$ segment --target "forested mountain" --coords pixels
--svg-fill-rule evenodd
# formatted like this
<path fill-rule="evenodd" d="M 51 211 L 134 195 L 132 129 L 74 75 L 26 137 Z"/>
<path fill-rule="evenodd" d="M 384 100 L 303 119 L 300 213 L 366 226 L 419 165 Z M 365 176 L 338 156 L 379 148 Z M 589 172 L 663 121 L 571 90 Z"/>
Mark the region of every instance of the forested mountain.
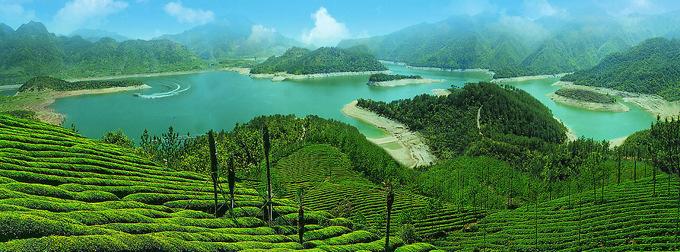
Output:
<path fill-rule="evenodd" d="M 122 42 L 130 39 L 126 37 L 117 33 L 102 30 L 94 29 L 78 29 L 70 34 L 70 36 L 79 36 L 86 40 L 91 42 L 95 42 L 103 38 L 112 38 L 118 42 Z"/>
<path fill-rule="evenodd" d="M 180 43 L 186 46 L 202 58 L 208 60 L 221 60 L 230 58 L 247 57 L 268 57 L 274 55 L 279 55 L 289 48 L 295 46 L 302 46 L 299 42 L 284 36 L 272 29 L 243 20 L 233 19 L 235 20 L 215 22 L 195 27 L 181 33 L 172 35 L 164 35 L 159 38 L 166 39 Z"/>
<path fill-rule="evenodd" d="M 565 129 L 563 125 L 554 119 L 550 110 L 526 92 L 510 87 L 500 87 L 494 84 L 485 83 L 467 85 L 462 89 L 453 88 L 451 94 L 445 97 L 426 95 L 417 96 L 412 99 L 399 100 L 388 103 L 368 100 L 359 100 L 358 105 L 382 115 L 406 124 L 410 129 L 421 132 L 426 139 L 428 144 L 439 157 L 449 157 L 461 154 L 470 148 L 473 143 L 483 139 L 482 135 L 497 141 L 520 145 L 530 144 L 533 149 L 542 142 L 553 143 L 559 143 L 565 140 Z"/>
<path fill-rule="evenodd" d="M 74 37 L 57 36 L 49 32 L 42 23 L 31 22 L 21 26 L 15 31 L 3 27 L 0 37 L 0 85 L 21 84 L 32 77 L 39 76 L 51 76 L 61 78 L 86 77 L 115 75 L 196 69 L 206 66 L 202 61 L 182 45 L 166 40 L 154 40 L 150 41 L 132 40 L 119 43 L 110 38 L 105 38 L 93 43 L 78 36 Z"/>
<path fill-rule="evenodd" d="M 571 72 L 592 67 L 608 54 L 625 49 L 647 38 L 654 36 L 668 36 L 678 29 L 663 24 L 676 20 L 673 15 L 666 14 L 662 16 L 638 17 L 627 19 L 619 19 L 605 16 L 583 17 L 569 19 L 551 18 L 543 18 L 531 21 L 519 18 L 486 16 L 455 17 L 436 23 L 415 25 L 386 35 L 362 39 L 346 40 L 339 43 L 338 47 L 348 47 L 365 44 L 379 59 L 409 63 L 409 65 L 458 69 L 487 68 L 495 72 L 497 77 L 504 77 Z"/>
<path fill-rule="evenodd" d="M 363 47 L 356 47 L 345 49 L 330 47 L 322 47 L 313 51 L 306 49 L 297 47 L 293 47 L 280 56 L 273 56 L 261 63 L 251 69 L 251 73 L 257 74 L 285 72 L 291 74 L 313 74 L 322 73 L 345 72 L 380 71 L 387 70 L 380 62 Z"/>
<path fill-rule="evenodd" d="M 680 99 L 680 39 L 653 38 L 625 51 L 609 55 L 593 68 L 576 72 L 570 75 L 564 76 L 561 80 L 572 81 L 576 84 L 611 88 L 625 91 L 659 95 L 671 101 Z"/>

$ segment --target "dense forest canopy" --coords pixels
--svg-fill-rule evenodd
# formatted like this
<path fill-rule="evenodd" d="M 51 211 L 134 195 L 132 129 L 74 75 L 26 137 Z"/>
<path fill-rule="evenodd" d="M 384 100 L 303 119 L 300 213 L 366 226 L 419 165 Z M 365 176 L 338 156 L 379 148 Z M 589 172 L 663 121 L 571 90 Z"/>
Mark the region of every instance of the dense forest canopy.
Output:
<path fill-rule="evenodd" d="M 30 79 L 19 88 L 19 92 L 32 91 L 42 91 L 46 90 L 59 91 L 67 91 L 91 89 L 97 89 L 117 87 L 121 87 L 140 86 L 144 84 L 140 81 L 130 80 L 112 80 L 82 81 L 70 82 L 55 78 L 43 76 L 39 76 Z"/>
<path fill-rule="evenodd" d="M 467 84 L 461 89 L 453 88 L 451 94 L 445 97 L 440 97 L 428 95 L 420 95 L 411 99 L 399 100 L 388 103 L 360 99 L 358 105 L 373 111 L 379 114 L 406 124 L 410 129 L 421 132 L 426 139 L 428 144 L 439 157 L 446 157 L 461 154 L 473 143 L 482 139 L 481 134 L 500 141 L 514 143 L 539 141 L 537 142 L 559 143 L 565 140 L 565 129 L 563 125 L 554 119 L 549 109 L 527 93 L 518 89 L 510 87 L 502 87 L 489 83 Z M 480 128 L 478 129 L 477 118 L 479 112 L 479 118 Z"/>
<path fill-rule="evenodd" d="M 252 68 L 250 73 L 259 74 L 263 74 L 283 72 L 291 74 L 312 74 L 342 72 L 384 71 L 388 69 L 383 65 L 372 55 L 363 48 L 359 47 L 344 49 L 332 47 L 324 47 L 311 51 L 307 49 L 297 47 L 293 47 L 280 56 L 273 56 Z"/>
<path fill-rule="evenodd" d="M 562 80 L 575 82 L 575 84 L 610 88 L 625 91 L 659 95 L 668 100 L 680 100 L 680 40 L 676 39 L 654 38 L 645 41 L 640 44 L 625 51 L 609 55 L 598 64 L 590 69 L 578 71 L 572 74 L 564 76 Z"/>
<path fill-rule="evenodd" d="M 181 45 L 167 40 L 129 40 L 121 43 L 107 37 L 93 43 L 78 36 L 72 37 L 57 36 L 47 30 L 43 24 L 36 22 L 31 22 L 21 26 L 15 31 L 7 27 L 0 30 L 0 85 L 6 85 L 21 84 L 33 77 L 40 76 L 53 76 L 59 78 L 87 77 L 161 72 L 198 69 L 205 67 L 205 63 Z"/>
<path fill-rule="evenodd" d="M 422 76 L 416 75 L 409 75 L 393 74 L 378 73 L 374 74 L 369 75 L 369 83 L 381 82 L 397 80 L 406 79 L 422 79 Z"/>
<path fill-rule="evenodd" d="M 582 89 L 576 88 L 562 88 L 554 92 L 557 95 L 576 100 L 597 103 L 612 104 L 616 102 L 616 98 L 612 96 L 607 94 L 603 94 L 589 90 Z"/>

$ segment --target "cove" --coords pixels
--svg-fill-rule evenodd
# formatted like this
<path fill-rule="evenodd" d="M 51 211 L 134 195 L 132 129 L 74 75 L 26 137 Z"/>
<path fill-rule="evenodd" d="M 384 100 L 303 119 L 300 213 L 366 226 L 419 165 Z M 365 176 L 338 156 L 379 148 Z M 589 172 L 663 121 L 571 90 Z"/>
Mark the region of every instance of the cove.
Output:
<path fill-rule="evenodd" d="M 75 125 L 79 132 L 88 137 L 98 138 L 108 131 L 121 129 L 134 140 L 138 140 L 144 129 L 148 129 L 152 134 L 160 135 L 171 125 L 181 134 L 202 135 L 210 129 L 230 130 L 238 123 L 244 123 L 256 116 L 278 114 L 293 114 L 297 116 L 316 115 L 345 122 L 356 127 L 366 136 L 379 137 L 385 134 L 381 130 L 343 115 L 339 110 L 346 104 L 358 98 L 386 101 L 409 98 L 421 94 L 431 94 L 432 89 L 454 86 L 460 87 L 469 82 L 488 81 L 492 77 L 484 72 L 464 72 L 415 69 L 395 64 L 385 64 L 391 71 L 398 74 L 419 75 L 428 78 L 446 80 L 441 83 L 411 85 L 395 87 L 374 87 L 366 85 L 369 76 L 347 76 L 316 79 L 276 82 L 266 79 L 255 79 L 233 72 L 211 72 L 172 76 L 152 77 L 139 79 L 153 88 L 146 90 L 109 94 L 72 97 L 57 100 L 51 107 L 66 116 L 65 126 Z M 556 104 L 546 95 L 558 88 L 551 85 L 558 79 L 543 79 L 505 84 L 525 90 L 552 110 L 554 115 L 561 120 L 579 136 L 585 136 L 600 140 L 608 140 L 628 135 L 636 131 L 647 128 L 654 119 L 652 115 L 629 103 L 631 111 L 624 113 L 596 112 Z"/>

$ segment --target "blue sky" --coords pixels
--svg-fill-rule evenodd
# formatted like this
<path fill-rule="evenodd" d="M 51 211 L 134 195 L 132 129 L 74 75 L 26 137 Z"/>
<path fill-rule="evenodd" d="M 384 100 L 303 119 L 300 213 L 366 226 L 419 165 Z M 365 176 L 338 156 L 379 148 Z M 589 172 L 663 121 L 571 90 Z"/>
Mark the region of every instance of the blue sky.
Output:
<path fill-rule="evenodd" d="M 680 1 L 674 0 L 479 0 L 309 0 L 264 1 L 250 0 L 66 0 L 0 0 L 0 21 L 15 28 L 30 20 L 42 21 L 49 30 L 61 34 L 67 34 L 78 28 L 90 28 L 112 31 L 133 38 L 148 39 L 159 35 L 177 33 L 197 25 L 226 19 L 246 18 L 262 29 L 275 30 L 289 37 L 313 44 L 332 44 L 341 39 L 385 34 L 407 26 L 424 22 L 435 22 L 454 15 L 493 15 L 519 17 L 530 20 L 546 16 L 559 16 L 566 17 L 585 12 L 614 15 L 655 14 L 680 9 Z"/>

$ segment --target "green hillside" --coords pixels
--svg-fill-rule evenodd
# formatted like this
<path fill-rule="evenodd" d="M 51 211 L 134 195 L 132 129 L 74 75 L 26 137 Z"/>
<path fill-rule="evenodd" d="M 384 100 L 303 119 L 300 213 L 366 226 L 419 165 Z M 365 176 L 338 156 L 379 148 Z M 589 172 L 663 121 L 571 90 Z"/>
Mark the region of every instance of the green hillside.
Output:
<path fill-rule="evenodd" d="M 297 218 L 297 202 L 287 199 L 275 199 L 276 224 L 270 226 L 261 220 L 263 199 L 256 190 L 240 183 L 236 185 L 236 208 L 229 211 L 220 203 L 224 217 L 213 218 L 212 186 L 206 176 L 190 172 L 180 172 L 161 167 L 129 150 L 81 137 L 71 131 L 42 123 L 0 115 L 0 210 L 0 226 L 4 231 L 0 238 L 0 251 L 156 251 L 223 251 L 280 249 L 284 251 L 308 248 L 319 251 L 355 251 L 360 250 L 381 251 L 385 243 L 380 236 L 370 232 L 353 229 L 353 224 L 345 219 L 335 218 L 327 212 L 308 209 L 306 213 L 307 227 L 304 246 L 297 241 L 297 229 L 291 221 Z M 406 251 L 428 251 L 434 247 L 426 244 L 413 244 L 410 248 L 421 247 L 426 249 Z M 397 246 L 403 244 L 399 237 L 393 237 L 391 242 Z"/>
<path fill-rule="evenodd" d="M 15 31 L 11 29 L 1 32 L 0 39 L 0 85 L 8 85 L 21 84 L 33 77 L 40 76 L 49 76 L 66 79 L 71 78 L 104 76 L 199 69 L 205 67 L 205 63 L 183 46 L 167 40 L 153 40 L 149 41 L 133 40 L 118 42 L 110 38 L 105 38 L 95 42 L 88 41 L 78 36 L 74 37 L 58 36 L 48 31 L 42 23 L 30 22 L 21 26 Z"/>
<path fill-rule="evenodd" d="M 481 140 L 480 133 L 494 139 L 512 144 L 535 141 L 553 143 L 559 143 L 565 140 L 565 127 L 553 118 L 551 111 L 537 100 L 525 92 L 511 87 L 500 87 L 494 84 L 484 83 L 467 85 L 461 89 L 453 88 L 451 94 L 445 97 L 422 95 L 409 99 L 395 101 L 388 103 L 360 99 L 358 105 L 403 123 L 413 130 L 421 132 L 434 152 L 441 157 L 449 157 L 462 154 L 475 142 Z M 479 129 L 477 122 L 479 113 Z"/>
<path fill-rule="evenodd" d="M 369 48 L 379 59 L 402 62 L 415 66 L 434 67 L 449 69 L 469 69 L 480 68 L 493 70 L 496 78 L 563 73 L 586 69 L 592 67 L 609 54 L 624 50 L 645 39 L 655 36 L 663 36 L 673 29 L 664 24 L 676 21 L 673 15 L 640 17 L 639 25 L 632 25 L 604 15 L 596 15 L 575 19 L 543 18 L 530 21 L 520 21 L 501 16 L 486 15 L 455 16 L 439 22 L 414 25 L 386 35 L 357 39 L 344 40 L 337 45 L 344 48 L 361 45 Z"/>
<path fill-rule="evenodd" d="M 655 38 L 647 40 L 636 46 L 625 51 L 609 55 L 598 64 L 592 68 L 580 71 L 564 76 L 561 80 L 574 82 L 575 84 L 591 86 L 611 88 L 624 91 L 659 95 L 668 100 L 673 101 L 680 99 L 680 53 L 680 40 L 674 39 Z"/>
<path fill-rule="evenodd" d="M 368 53 L 362 48 L 353 48 L 345 49 L 329 47 L 324 47 L 311 51 L 307 49 L 297 47 L 293 47 L 280 56 L 274 56 L 255 66 L 251 69 L 251 73 L 260 74 L 284 72 L 291 74 L 314 74 L 323 73 L 346 72 L 381 71 L 387 70 L 375 57 Z"/>
<path fill-rule="evenodd" d="M 504 211 L 492 214 L 464 230 L 452 233 L 446 238 L 434 243 L 446 250 L 513 250 L 526 251 L 571 250 L 620 251 L 680 251 L 680 199 L 678 195 L 680 184 L 676 178 L 671 183 L 667 183 L 668 175 L 657 176 L 656 196 L 652 177 L 646 177 L 635 182 L 631 181 L 591 191 L 519 208 L 512 211 Z"/>

